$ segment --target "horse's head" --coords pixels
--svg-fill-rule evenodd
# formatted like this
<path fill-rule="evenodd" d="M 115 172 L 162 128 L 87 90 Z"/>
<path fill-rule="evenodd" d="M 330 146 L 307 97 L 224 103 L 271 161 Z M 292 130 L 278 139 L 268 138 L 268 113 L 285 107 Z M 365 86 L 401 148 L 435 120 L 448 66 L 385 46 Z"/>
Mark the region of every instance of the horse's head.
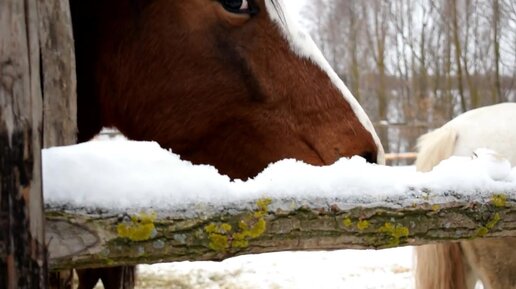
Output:
<path fill-rule="evenodd" d="M 96 95 L 102 109 L 102 124 L 116 126 L 131 139 L 154 140 L 195 163 L 210 163 L 222 172 L 233 177 L 243 178 L 255 175 L 271 162 L 286 158 L 296 158 L 315 165 L 330 164 L 342 156 L 361 155 L 371 162 L 383 162 L 383 149 L 366 114 L 326 61 L 309 36 L 298 30 L 285 11 L 281 0 L 93 0 L 87 1 L 75 0 L 74 17 L 78 44 L 79 88 L 81 79 L 91 79 L 93 83 L 79 91 L 79 99 L 84 98 L 85 90 L 95 87 L 89 94 Z M 91 117 L 91 113 L 80 115 L 79 120 Z"/>

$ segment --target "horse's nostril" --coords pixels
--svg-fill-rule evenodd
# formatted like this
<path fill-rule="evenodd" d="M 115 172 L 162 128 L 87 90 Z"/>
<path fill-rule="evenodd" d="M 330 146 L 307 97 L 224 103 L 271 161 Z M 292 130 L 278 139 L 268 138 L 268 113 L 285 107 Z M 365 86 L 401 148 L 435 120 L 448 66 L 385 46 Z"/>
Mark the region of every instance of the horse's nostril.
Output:
<path fill-rule="evenodd" d="M 362 157 L 369 163 L 377 163 L 377 153 L 368 151 L 361 154 L 359 155 Z"/>

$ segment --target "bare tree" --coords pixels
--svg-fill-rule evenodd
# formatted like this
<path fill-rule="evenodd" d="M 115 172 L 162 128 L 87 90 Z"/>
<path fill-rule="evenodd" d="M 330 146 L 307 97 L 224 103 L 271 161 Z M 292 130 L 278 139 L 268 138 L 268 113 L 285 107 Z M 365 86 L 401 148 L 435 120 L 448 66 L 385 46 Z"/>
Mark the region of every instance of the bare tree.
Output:
<path fill-rule="evenodd" d="M 366 33 L 366 40 L 368 44 L 368 50 L 374 62 L 376 70 L 378 74 L 378 79 L 376 87 L 376 92 L 378 99 L 378 116 L 380 120 L 387 120 L 388 93 L 387 80 L 386 76 L 388 72 L 386 60 L 389 29 L 389 3 L 384 0 L 373 0 L 369 1 L 361 1 L 363 16 L 367 21 L 367 25 L 364 29 Z"/>
<path fill-rule="evenodd" d="M 375 0 L 362 1 L 341 0 L 324 0 L 325 5 L 312 6 L 312 31 L 318 44 L 323 47 L 323 52 L 339 74 L 347 83 L 373 120 L 398 123 L 396 129 L 379 125 L 379 134 L 387 150 L 405 147 L 414 141 L 399 140 L 405 135 L 399 131 L 399 123 L 404 123 L 418 129 L 422 126 L 431 127 L 439 125 L 460 113 L 472 108 L 508 100 L 516 101 L 516 2 L 512 0 Z M 389 144 L 397 144 L 391 148 Z"/>
<path fill-rule="evenodd" d="M 491 22 L 492 40 L 494 45 L 493 50 L 494 77 L 494 82 L 493 89 L 492 98 L 493 104 L 502 100 L 501 86 L 500 69 L 500 39 L 501 35 L 500 30 L 500 16 L 501 18 L 500 4 L 499 0 L 492 0 L 490 4 L 492 16 L 491 17 L 492 21 Z"/>

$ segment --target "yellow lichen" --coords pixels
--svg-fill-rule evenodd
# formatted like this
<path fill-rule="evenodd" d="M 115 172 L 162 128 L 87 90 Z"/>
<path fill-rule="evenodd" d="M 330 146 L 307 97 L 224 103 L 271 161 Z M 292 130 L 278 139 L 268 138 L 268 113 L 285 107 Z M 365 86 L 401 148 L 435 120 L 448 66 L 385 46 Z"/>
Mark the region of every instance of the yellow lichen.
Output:
<path fill-rule="evenodd" d="M 491 229 L 501 220 L 501 217 L 499 213 L 495 213 L 494 215 L 486 225 L 486 228 Z"/>
<path fill-rule="evenodd" d="M 240 240 L 233 239 L 232 244 L 233 248 L 241 249 L 246 248 L 248 247 L 249 243 L 249 241 L 244 239 Z"/>
<path fill-rule="evenodd" d="M 220 228 L 223 233 L 227 233 L 232 231 L 232 227 L 231 225 L 227 223 L 224 223 L 220 225 Z"/>
<path fill-rule="evenodd" d="M 220 252 L 222 252 L 226 251 L 229 247 L 228 237 L 224 235 L 215 233 L 213 233 L 209 235 L 209 237 L 210 241 L 209 246 L 212 250 Z"/>
<path fill-rule="evenodd" d="M 239 228 L 242 230 L 248 230 L 248 225 L 244 220 L 240 220 L 238 226 L 239 224 Z"/>
<path fill-rule="evenodd" d="M 487 227 L 482 226 L 481 227 L 477 229 L 476 233 L 476 237 L 482 237 L 486 236 L 489 232 L 489 229 L 485 228 Z"/>
<path fill-rule="evenodd" d="M 491 219 L 489 220 L 485 226 L 482 226 L 476 230 L 476 232 L 475 236 L 478 237 L 483 237 L 487 235 L 490 231 L 492 229 L 496 226 L 501 219 L 501 217 L 499 213 L 495 213 Z"/>
<path fill-rule="evenodd" d="M 265 232 L 266 228 L 266 221 L 262 218 L 258 220 L 257 221 L 253 227 L 247 233 L 250 238 L 256 238 L 260 236 Z"/>
<path fill-rule="evenodd" d="M 399 245 L 402 238 L 405 238 L 409 236 L 409 228 L 400 224 L 395 224 L 397 225 L 387 222 L 379 229 L 379 232 L 389 235 L 389 241 L 388 246 L 395 246 Z"/>
<path fill-rule="evenodd" d="M 154 221 L 156 218 L 156 213 L 148 214 L 143 212 L 136 215 L 130 217 L 130 221 L 125 221 L 117 225 L 117 233 L 119 237 L 125 238 L 129 239 L 133 241 L 142 241 L 150 239 L 156 232 Z"/>
<path fill-rule="evenodd" d="M 218 225 L 212 223 L 204 227 L 205 232 L 207 232 L 210 241 L 209 246 L 213 250 L 221 252 L 225 252 L 229 249 L 234 248 L 245 248 L 249 245 L 249 240 L 260 237 L 266 231 L 266 222 L 264 218 L 268 211 L 268 207 L 271 203 L 271 199 L 262 199 L 256 202 L 258 208 L 259 209 L 245 216 L 240 220 L 238 222 L 238 230 L 235 231 L 229 222 Z"/>
<path fill-rule="evenodd" d="M 218 228 L 218 226 L 216 224 L 212 223 L 206 226 L 205 227 L 205 231 L 208 233 L 213 233 L 217 232 Z"/>
<path fill-rule="evenodd" d="M 268 207 L 272 202 L 273 201 L 269 198 L 265 198 L 257 201 L 257 205 L 259 209 L 259 211 L 267 213 L 266 212 L 268 211 Z"/>
<path fill-rule="evenodd" d="M 496 194 L 498 195 L 493 195 L 491 199 L 491 203 L 492 203 L 497 207 L 505 207 L 507 203 L 507 196 L 500 194 Z"/>
<path fill-rule="evenodd" d="M 357 229 L 361 231 L 362 231 L 368 228 L 370 224 L 369 221 L 365 220 L 362 220 L 357 223 Z"/>
<path fill-rule="evenodd" d="M 208 237 L 210 241 L 209 246 L 212 250 L 219 251 L 226 251 L 229 247 L 229 237 L 226 235 L 232 231 L 232 227 L 229 223 L 224 223 L 218 225 L 212 223 L 206 226 L 205 226 L 204 230 L 208 233 Z"/>
<path fill-rule="evenodd" d="M 346 228 L 350 228 L 353 224 L 352 220 L 348 217 L 349 218 L 345 218 L 342 222 L 343 226 Z"/>
<path fill-rule="evenodd" d="M 435 212 L 439 211 L 441 208 L 441 206 L 437 204 L 433 204 L 435 205 L 432 205 L 432 210 Z"/>
<path fill-rule="evenodd" d="M 248 246 L 249 242 L 247 238 L 249 236 L 244 232 L 240 233 L 234 233 L 232 236 L 233 240 L 232 241 L 232 246 L 235 248 L 245 248 Z"/>

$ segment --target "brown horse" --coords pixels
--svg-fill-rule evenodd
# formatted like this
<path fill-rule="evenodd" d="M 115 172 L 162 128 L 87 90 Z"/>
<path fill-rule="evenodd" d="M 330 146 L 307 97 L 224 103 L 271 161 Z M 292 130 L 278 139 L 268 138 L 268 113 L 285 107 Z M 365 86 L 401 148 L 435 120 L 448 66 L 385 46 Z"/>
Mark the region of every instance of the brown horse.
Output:
<path fill-rule="evenodd" d="M 383 162 L 383 149 L 366 114 L 322 56 L 310 37 L 298 30 L 285 11 L 281 0 L 71 0 L 77 59 L 79 141 L 86 141 L 95 135 L 104 126 L 115 126 L 130 139 L 154 141 L 196 164 L 210 164 L 231 177 L 245 179 L 256 175 L 270 163 L 285 158 L 295 158 L 314 165 L 328 165 L 342 157 L 361 155 L 370 162 Z M 111 273 L 103 269 L 80 271 L 80 288 L 91 288 L 101 277 L 107 288 L 132 287 L 120 284 L 120 274 L 126 269 L 111 268 Z M 109 276 L 116 276 L 111 282 Z"/>
<path fill-rule="evenodd" d="M 458 242 L 427 245 L 416 248 L 416 289 L 474 289 L 477 281 L 481 280 L 485 289 L 516 289 L 516 238 L 506 238 L 500 239 L 495 238 Z M 495 151 L 511 162 L 512 166 L 516 166 L 516 103 L 506 103 L 477 109 L 459 116 L 442 127 L 421 137 L 418 145 L 420 150 L 416 164 L 418 171 L 429 171 L 443 160 L 453 155 L 469 156 L 478 148 L 487 148 Z"/>

